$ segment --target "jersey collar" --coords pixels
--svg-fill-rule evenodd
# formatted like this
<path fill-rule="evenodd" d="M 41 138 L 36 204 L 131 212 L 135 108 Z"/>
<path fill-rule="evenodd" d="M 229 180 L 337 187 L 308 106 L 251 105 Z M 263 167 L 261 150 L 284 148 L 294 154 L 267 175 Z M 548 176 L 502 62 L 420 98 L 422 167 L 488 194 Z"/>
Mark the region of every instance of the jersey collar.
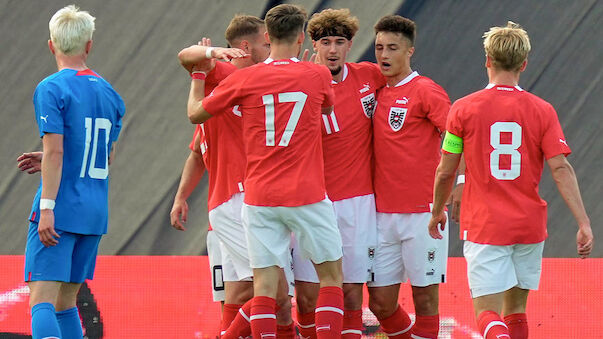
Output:
<path fill-rule="evenodd" d="M 265 64 L 269 64 L 273 62 L 274 60 L 275 62 L 275 60 L 269 57 L 270 58 L 267 58 L 264 62 Z M 290 60 L 294 62 L 299 62 L 300 60 L 295 57 L 290 58 Z"/>
<path fill-rule="evenodd" d="M 519 85 L 513 86 L 507 86 L 501 85 L 501 87 L 515 88 L 516 90 L 520 91 L 524 91 Z M 486 89 L 491 89 L 497 85 L 493 83 L 489 83 L 485 88 Z"/>
<path fill-rule="evenodd" d="M 406 84 L 412 80 L 416 77 L 420 76 L 419 75 L 417 71 L 414 71 L 394 86 L 395 87 L 399 87 Z M 387 87 L 390 87 L 388 84 Z"/>
<path fill-rule="evenodd" d="M 340 83 L 346 80 L 346 79 L 348 75 L 348 69 L 347 64 L 344 64 L 343 70 L 343 74 L 342 79 L 339 83 Z M 339 82 L 332 80 L 331 84 L 336 84 Z"/>

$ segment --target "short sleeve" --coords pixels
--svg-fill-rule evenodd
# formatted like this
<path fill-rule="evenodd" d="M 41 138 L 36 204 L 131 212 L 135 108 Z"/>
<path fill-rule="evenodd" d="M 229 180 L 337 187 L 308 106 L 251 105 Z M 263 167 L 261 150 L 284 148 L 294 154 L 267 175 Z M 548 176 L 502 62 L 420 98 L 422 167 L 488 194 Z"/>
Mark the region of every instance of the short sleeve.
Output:
<path fill-rule="evenodd" d="M 571 150 L 567 143 L 560 124 L 557 113 L 552 106 L 549 106 L 545 118 L 546 120 L 544 125 L 545 127 L 541 145 L 543 154 L 547 160 L 560 154 L 567 156 L 571 154 Z"/>
<path fill-rule="evenodd" d="M 241 73 L 235 72 L 235 73 L 223 80 L 208 96 L 203 99 L 202 103 L 203 109 L 213 116 L 227 111 L 231 111 L 232 107 L 240 103 L 239 101 L 240 87 L 241 77 L 237 76 Z"/>
<path fill-rule="evenodd" d="M 444 89 L 437 84 L 433 82 L 427 86 L 423 92 L 422 98 L 423 108 L 426 113 L 426 117 L 443 133 L 446 129 L 446 123 L 451 104 L 448 96 Z"/>
<path fill-rule="evenodd" d="M 194 152 L 200 154 L 202 154 L 200 148 L 199 142 L 196 142 L 198 136 L 200 137 L 201 132 L 202 134 L 202 129 L 201 124 L 197 124 L 191 141 L 189 145 L 189 149 Z"/>
<path fill-rule="evenodd" d="M 457 100 L 450 109 L 446 123 L 446 131 L 460 138 L 464 138 L 463 126 L 461 122 L 461 115 L 460 117 L 461 110 L 461 106 Z"/>
<path fill-rule="evenodd" d="M 36 119 L 38 125 L 40 138 L 47 133 L 63 134 L 64 126 L 64 118 L 63 113 L 64 105 L 62 93 L 59 87 L 49 82 L 39 84 L 35 91 L 33 100 Z"/>
<path fill-rule="evenodd" d="M 116 140 L 117 142 L 122 126 L 122 121 L 123 117 L 125 114 L 125 105 L 123 100 L 119 94 L 115 93 L 116 97 L 116 120 L 111 131 L 111 140 L 115 142 Z"/>

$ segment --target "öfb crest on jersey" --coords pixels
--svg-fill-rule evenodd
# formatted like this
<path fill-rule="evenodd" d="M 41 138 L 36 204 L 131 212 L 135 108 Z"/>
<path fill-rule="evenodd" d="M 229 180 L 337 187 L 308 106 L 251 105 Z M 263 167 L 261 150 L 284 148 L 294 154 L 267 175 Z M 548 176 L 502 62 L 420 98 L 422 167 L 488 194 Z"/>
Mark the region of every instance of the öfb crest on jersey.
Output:
<path fill-rule="evenodd" d="M 398 131 L 402 128 L 406 115 L 408 109 L 407 108 L 395 107 L 391 107 L 390 109 L 388 121 L 389 121 L 389 124 L 393 131 L 397 132 Z"/>

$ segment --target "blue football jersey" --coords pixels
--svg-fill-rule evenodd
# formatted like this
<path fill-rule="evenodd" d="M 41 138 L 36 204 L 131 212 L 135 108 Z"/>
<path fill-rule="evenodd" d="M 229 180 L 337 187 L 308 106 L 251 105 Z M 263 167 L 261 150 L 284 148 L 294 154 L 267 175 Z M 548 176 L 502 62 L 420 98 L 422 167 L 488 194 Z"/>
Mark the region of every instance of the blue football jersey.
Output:
<path fill-rule="evenodd" d="M 72 233 L 101 235 L 107 232 L 108 214 L 108 186 L 109 168 L 108 159 L 112 145 L 118 138 L 125 109 L 123 100 L 107 81 L 91 70 L 79 71 L 68 69 L 63 69 L 40 82 L 35 91 L 33 99 L 36 119 L 39 129 L 40 137 L 47 133 L 63 134 L 63 158 L 62 175 L 55 206 L 55 228 Z M 42 188 L 41 182 L 33 202 L 30 220 L 37 223 L 39 219 L 39 204 Z"/>

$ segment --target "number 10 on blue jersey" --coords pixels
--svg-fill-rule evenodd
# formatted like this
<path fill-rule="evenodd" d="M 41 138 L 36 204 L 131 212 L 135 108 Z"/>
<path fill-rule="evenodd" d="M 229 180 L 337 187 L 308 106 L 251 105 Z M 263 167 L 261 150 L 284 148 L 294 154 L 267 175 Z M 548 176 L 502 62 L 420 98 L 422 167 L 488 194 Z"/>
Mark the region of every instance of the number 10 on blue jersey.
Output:
<path fill-rule="evenodd" d="M 108 175 L 108 162 L 109 152 L 108 148 L 112 124 L 110 120 L 105 118 L 95 118 L 93 124 L 93 119 L 89 117 L 85 117 L 85 129 L 86 133 L 85 138 L 85 145 L 80 174 L 81 179 L 86 176 L 86 168 L 88 168 L 87 173 L 90 178 L 99 179 L 107 179 Z M 103 167 L 96 167 L 97 151 L 104 152 L 105 156 Z M 100 130 L 104 130 L 104 143 L 102 139 L 99 145 L 99 138 Z M 90 157 L 90 164 L 88 165 L 88 161 L 90 150 L 90 145 L 92 141 L 92 153 Z M 98 148 L 102 146 L 102 150 Z"/>

